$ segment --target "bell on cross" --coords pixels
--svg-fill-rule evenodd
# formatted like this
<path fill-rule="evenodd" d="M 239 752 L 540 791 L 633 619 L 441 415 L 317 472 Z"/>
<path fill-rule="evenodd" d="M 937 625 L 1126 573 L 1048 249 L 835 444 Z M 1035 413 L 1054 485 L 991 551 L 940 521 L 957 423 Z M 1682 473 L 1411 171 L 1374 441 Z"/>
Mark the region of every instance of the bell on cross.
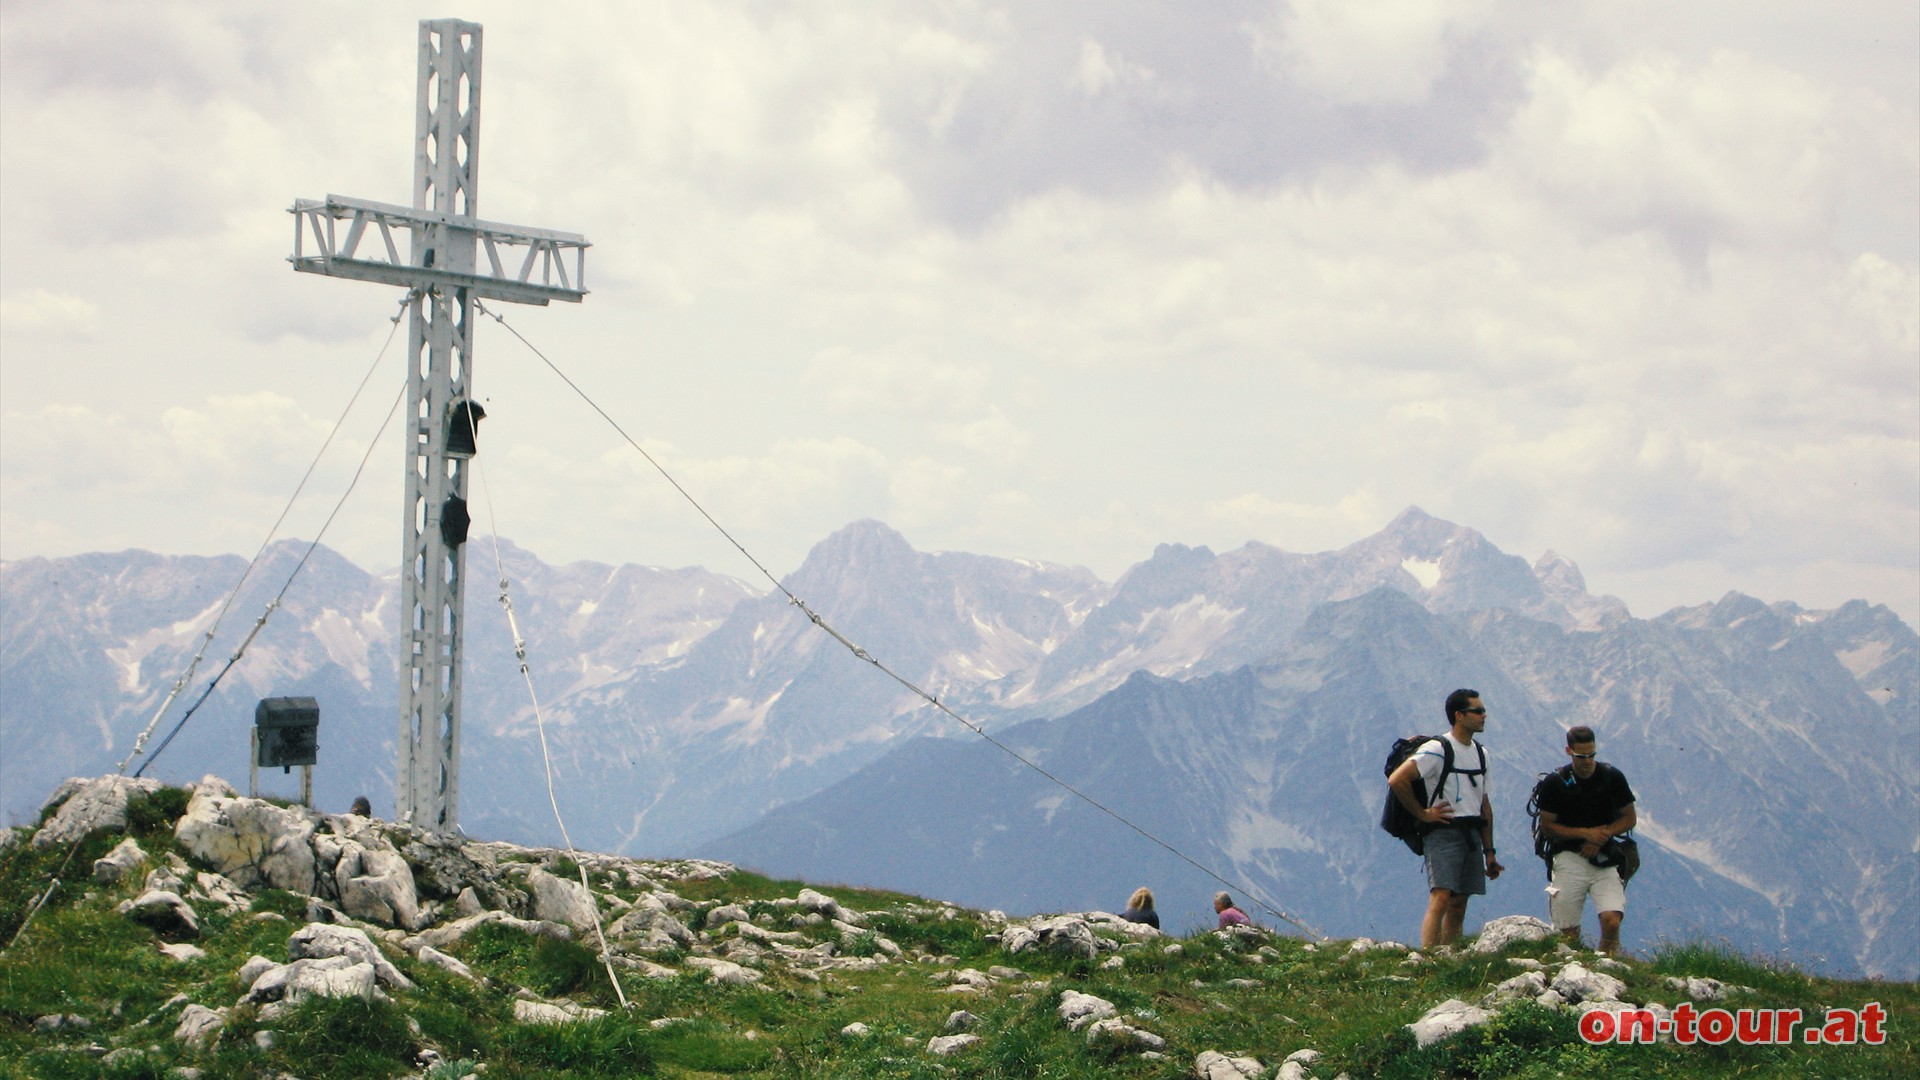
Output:
<path fill-rule="evenodd" d="M 477 403 L 464 400 L 457 403 L 449 412 L 446 451 L 449 456 L 470 458 L 476 454 L 477 424 L 487 415 L 484 407 Z"/>

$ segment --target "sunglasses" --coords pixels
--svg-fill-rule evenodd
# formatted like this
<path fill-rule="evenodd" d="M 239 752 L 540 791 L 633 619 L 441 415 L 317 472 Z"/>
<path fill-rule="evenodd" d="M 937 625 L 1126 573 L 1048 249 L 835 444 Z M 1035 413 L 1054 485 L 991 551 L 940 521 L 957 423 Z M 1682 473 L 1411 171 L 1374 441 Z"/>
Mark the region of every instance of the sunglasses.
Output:
<path fill-rule="evenodd" d="M 1576 760 L 1592 760 L 1597 757 L 1597 753 L 1589 753 L 1585 754 L 1575 753 L 1569 755 Z"/>
<path fill-rule="evenodd" d="M 1488 710 L 1484 707 L 1474 707 L 1458 710 L 1466 713 L 1480 715 L 1486 715 Z"/>

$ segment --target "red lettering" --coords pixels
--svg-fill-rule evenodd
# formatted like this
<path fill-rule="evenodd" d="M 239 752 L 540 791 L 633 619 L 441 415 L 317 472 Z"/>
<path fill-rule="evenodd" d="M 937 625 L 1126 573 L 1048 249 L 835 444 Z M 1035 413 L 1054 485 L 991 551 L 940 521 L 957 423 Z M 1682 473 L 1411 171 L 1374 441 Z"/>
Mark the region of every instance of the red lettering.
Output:
<path fill-rule="evenodd" d="M 1872 1002 L 1863 1007 L 1861 1014 L 1863 1025 L 1863 1041 L 1871 1045 L 1883 1045 L 1887 1036 L 1882 1026 L 1886 1018 L 1886 1012 L 1880 1003 Z"/>
<path fill-rule="evenodd" d="M 1797 1009 L 1782 1009 L 1774 1012 L 1773 1043 L 1786 1044 L 1792 1041 L 1794 1031 L 1803 1018 L 1802 1010 Z"/>
<path fill-rule="evenodd" d="M 1601 1044 L 1610 1042 L 1616 1037 L 1617 1021 L 1613 1013 L 1606 1010 L 1594 1009 L 1585 1012 L 1581 1015 L 1578 1026 L 1581 1038 L 1591 1044 Z"/>
<path fill-rule="evenodd" d="M 1743 1045 L 1763 1044 L 1769 1037 L 1771 1026 L 1771 1017 L 1769 1009 L 1739 1009 L 1736 1018 L 1736 1039 Z"/>
<path fill-rule="evenodd" d="M 1696 1021 L 1696 1013 L 1691 1003 L 1683 1001 L 1674 1007 L 1673 1014 L 1675 1042 L 1682 1045 L 1692 1044 L 1696 1037 L 1695 1025 Z"/>
<path fill-rule="evenodd" d="M 1653 1011 L 1645 1009 L 1624 1010 L 1617 1016 L 1619 1028 L 1617 1035 L 1617 1040 L 1624 1043 L 1652 1043 L 1656 1041 L 1657 1021 Z"/>
<path fill-rule="evenodd" d="M 1829 1010 L 1823 1029 L 1822 1042 L 1828 1043 L 1851 1044 L 1858 1040 L 1859 1028 L 1859 1018 L 1851 1009 L 1837 1008 Z"/>
<path fill-rule="evenodd" d="M 1709 1009 L 1699 1015 L 1699 1033 L 1701 1040 L 1711 1045 L 1723 1044 L 1731 1039 L 1734 1033 L 1734 1018 L 1726 1009 Z"/>

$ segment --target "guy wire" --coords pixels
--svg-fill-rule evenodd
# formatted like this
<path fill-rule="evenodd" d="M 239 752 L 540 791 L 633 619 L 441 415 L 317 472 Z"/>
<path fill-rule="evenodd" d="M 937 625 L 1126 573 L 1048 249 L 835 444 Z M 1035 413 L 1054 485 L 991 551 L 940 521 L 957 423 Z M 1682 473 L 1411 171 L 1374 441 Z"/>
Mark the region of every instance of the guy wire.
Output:
<path fill-rule="evenodd" d="M 847 648 L 856 658 L 867 661 L 891 679 L 1029 769 L 1168 852 L 1211 879 L 1242 893 L 1270 914 L 1302 930 L 1317 940 L 1327 940 L 1318 930 L 1262 898 L 1261 894 L 1247 885 L 1231 881 L 1094 798 L 1072 786 L 954 711 L 935 696 L 898 674 L 865 649 L 842 634 L 769 571 L 654 458 L 551 359 L 498 314 L 477 301 L 475 306 L 514 336 L 598 414 L 664 478 L 704 518 L 813 623 Z"/>

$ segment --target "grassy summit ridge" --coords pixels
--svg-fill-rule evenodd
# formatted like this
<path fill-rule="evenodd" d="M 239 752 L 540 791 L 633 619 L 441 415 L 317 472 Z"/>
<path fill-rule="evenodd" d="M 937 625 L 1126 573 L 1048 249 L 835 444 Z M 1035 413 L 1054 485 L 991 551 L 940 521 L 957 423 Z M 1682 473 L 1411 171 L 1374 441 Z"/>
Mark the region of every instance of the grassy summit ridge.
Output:
<path fill-rule="evenodd" d="M 1673 1005 L 1687 998 L 1669 979 L 1709 978 L 1752 989 L 1699 1007 L 1800 1008 L 1815 1025 L 1828 1009 L 1882 1005 L 1888 1037 L 1884 1046 L 1586 1045 L 1578 1034 L 1578 1011 L 1523 1001 L 1502 1005 L 1492 1020 L 1422 1049 L 1406 1026 L 1447 998 L 1476 1003 L 1535 962 L 1549 973 L 1570 959 L 1551 941 L 1431 956 L 1278 935 L 1223 935 L 1198 927 L 1178 936 L 1140 938 L 1097 918 L 1087 920 L 1101 944 L 1093 956 L 1005 949 L 1020 922 L 897 893 L 827 886 L 848 917 L 837 922 L 797 902 L 805 885 L 711 864 L 640 861 L 582 855 L 604 921 L 662 905 L 689 931 L 686 941 L 615 942 L 624 1011 L 586 932 L 563 935 L 539 919 L 480 922 L 438 947 L 481 978 L 476 982 L 427 960 L 418 934 L 344 919 L 305 895 L 259 888 L 234 905 L 191 899 L 200 932 L 157 932 L 117 908 L 145 890 L 146 871 L 170 864 L 184 882 L 214 868 L 194 863 L 174 839 L 186 793 L 166 788 L 130 801 L 125 832 L 100 829 L 71 845 L 32 846 L 21 829 L 0 855 L 0 942 L 12 937 L 30 906 L 57 874 L 63 884 L 0 961 L 0 1077 L 423 1077 L 435 1080 L 553 1077 L 1191 1077 L 1203 1051 L 1258 1059 L 1267 1078 L 1302 1048 L 1321 1052 L 1302 1075 L 1321 1077 L 1920 1076 L 1920 995 L 1912 984 L 1826 980 L 1701 944 L 1681 944 L 1607 970 L 1625 984 L 1624 1001 Z M 286 964 L 290 938 L 316 914 L 363 929 L 412 984 L 367 997 L 310 997 L 296 1005 L 248 1003 L 238 973 L 255 956 Z M 1155 1053 L 1126 1038 L 1071 1029 L 1059 1009 L 1069 990 L 1109 1001 L 1125 1023 L 1165 1040 Z M 579 870 L 562 852 L 490 845 L 521 878 L 540 868 L 566 880 Z M 92 880 L 92 864 L 129 835 L 147 852 L 147 863 L 117 883 Z M 223 1026 L 202 1046 L 174 1037 L 186 1009 L 227 1009 Z M 930 1041 L 961 1031 L 979 1039 L 949 1056 L 932 1053 Z M 558 1024 L 529 1020 L 532 1005 L 557 1006 L 584 1018 Z M 957 1009 L 974 1017 L 949 1028 Z M 434 925 L 454 921 L 450 904 Z"/>

